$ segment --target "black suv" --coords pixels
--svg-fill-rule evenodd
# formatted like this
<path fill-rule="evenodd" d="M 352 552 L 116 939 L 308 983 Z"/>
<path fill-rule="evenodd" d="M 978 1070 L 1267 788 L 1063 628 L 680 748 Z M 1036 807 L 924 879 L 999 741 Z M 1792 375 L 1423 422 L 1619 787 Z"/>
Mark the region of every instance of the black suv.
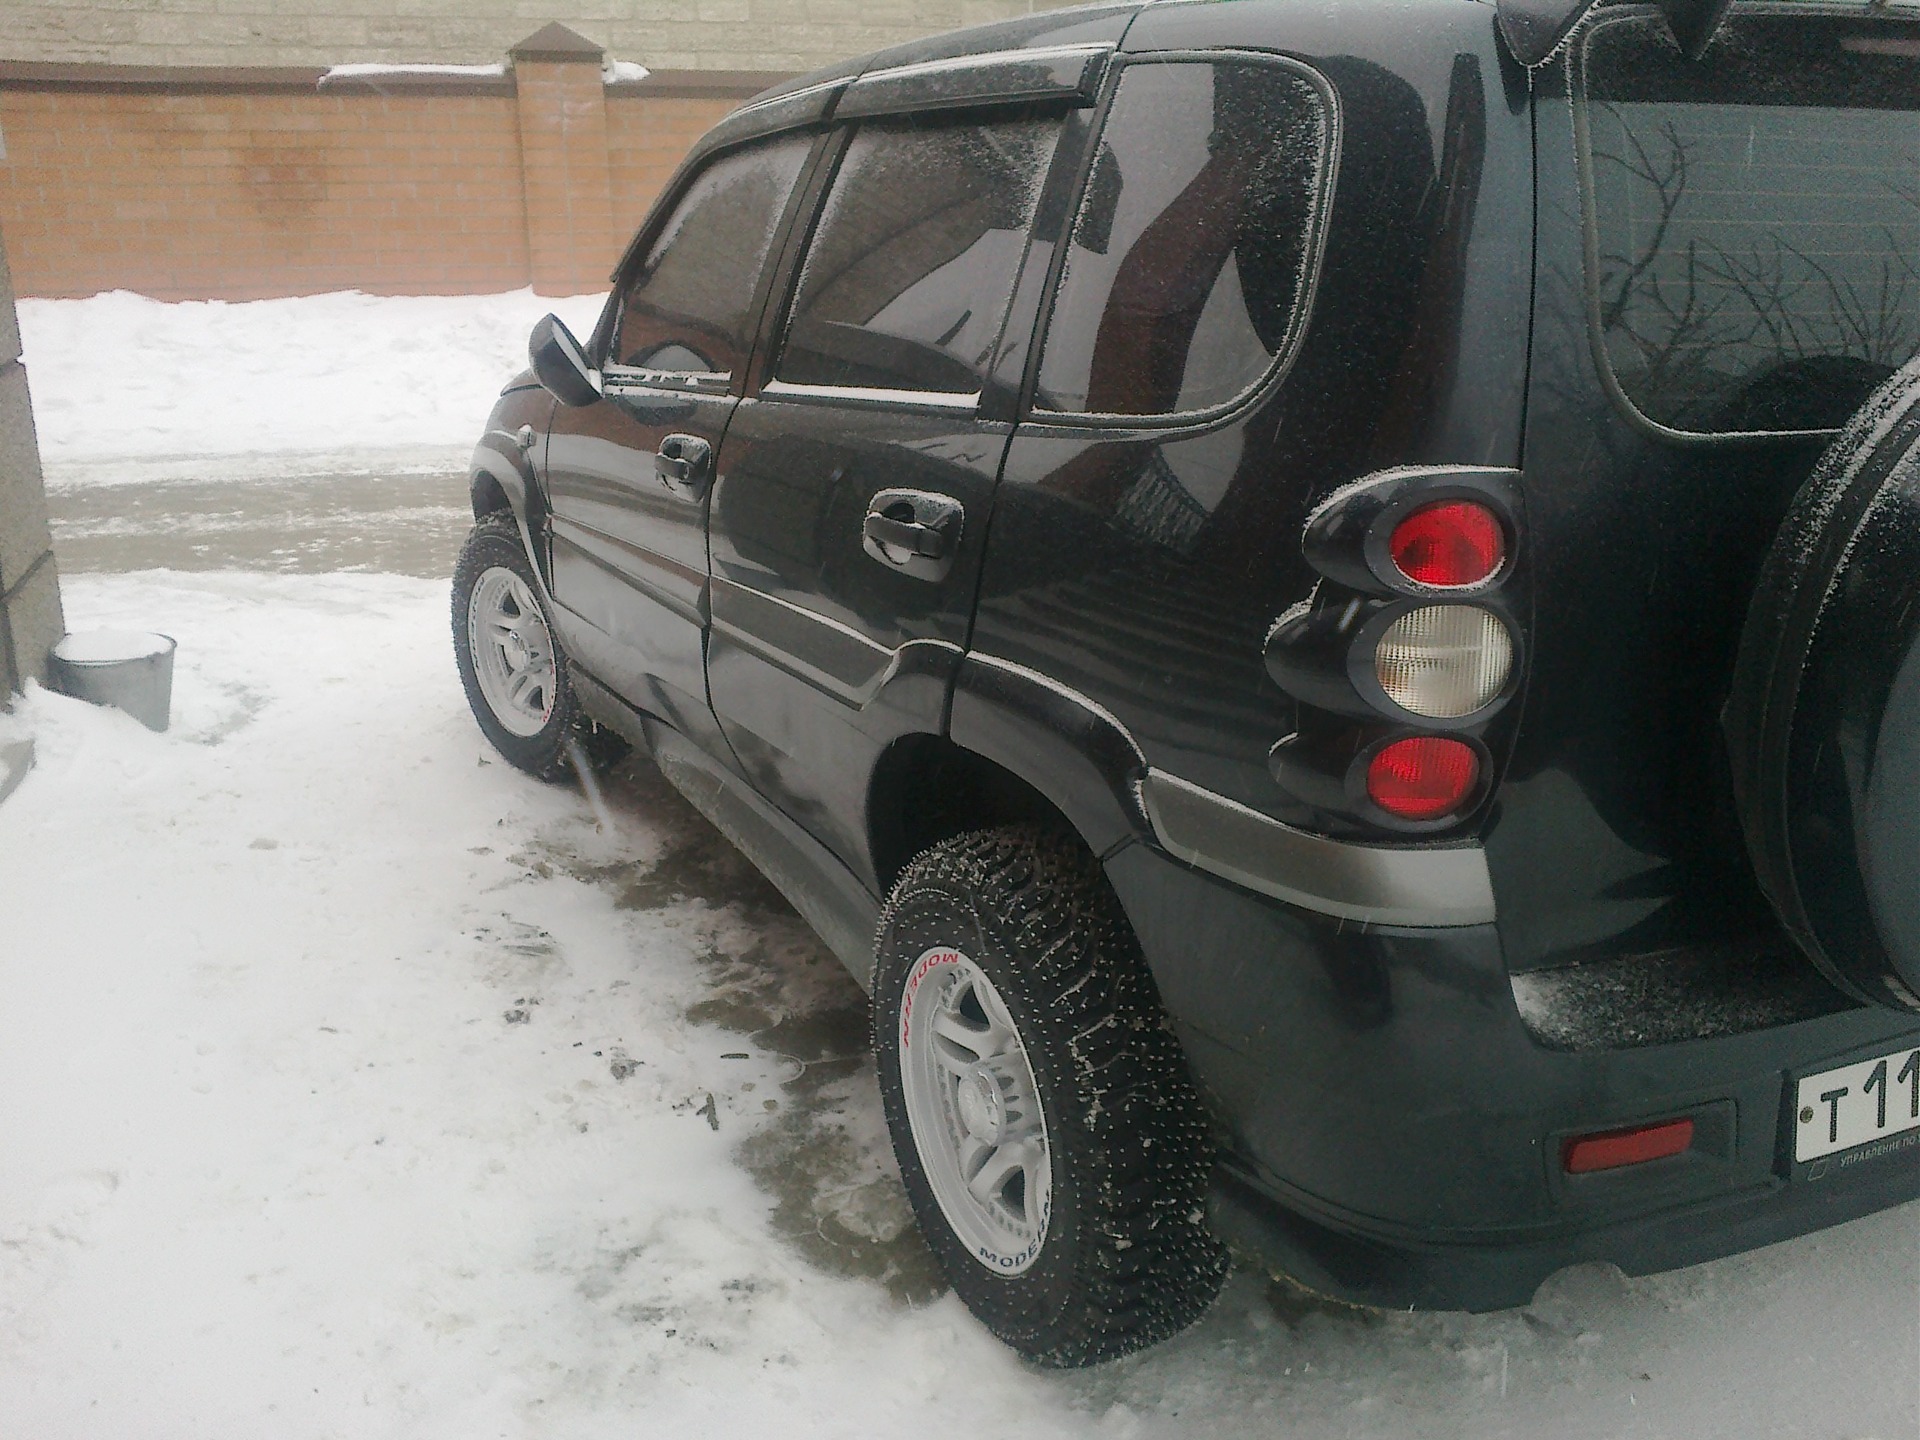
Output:
<path fill-rule="evenodd" d="M 553 777 L 600 742 L 630 741 L 764 870 L 871 992 L 878 1074 L 903 1178 L 929 1243 L 961 1297 L 1008 1344 L 1049 1364 L 1086 1364 L 1166 1337 L 1206 1307 L 1234 1249 L 1322 1294 L 1365 1305 L 1484 1309 L 1522 1304 L 1556 1267 L 1596 1259 L 1645 1273 L 1780 1239 L 1920 1194 L 1920 366 L 1920 153 L 1920 22 L 1869 4 L 1423 0 L 1332 6 L 1247 0 L 1064 10 L 881 53 L 767 92 L 701 141 L 632 244 L 590 340 L 544 320 L 473 457 L 474 527 L 453 586 L 457 658 L 480 726 L 514 764 Z"/>

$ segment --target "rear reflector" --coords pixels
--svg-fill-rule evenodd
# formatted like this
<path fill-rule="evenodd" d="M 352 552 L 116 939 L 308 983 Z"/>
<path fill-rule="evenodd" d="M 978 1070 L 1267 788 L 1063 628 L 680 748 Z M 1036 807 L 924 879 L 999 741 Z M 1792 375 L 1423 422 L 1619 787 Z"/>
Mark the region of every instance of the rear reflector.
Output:
<path fill-rule="evenodd" d="M 1505 559 L 1505 540 L 1499 519 L 1485 506 L 1469 501 L 1446 501 L 1424 507 L 1401 520 L 1390 535 L 1389 550 L 1397 569 L 1417 583 L 1438 587 L 1458 587 L 1481 583 L 1499 570 Z"/>
<path fill-rule="evenodd" d="M 1436 736 L 1416 736 L 1392 742 L 1376 753 L 1368 763 L 1367 786 L 1369 798 L 1389 814 L 1409 820 L 1435 820 L 1455 810 L 1475 790 L 1479 772 L 1479 757 L 1472 747 L 1458 740 Z"/>
<path fill-rule="evenodd" d="M 1565 1141 L 1563 1148 L 1563 1169 L 1570 1174 L 1582 1174 L 1637 1164 L 1681 1154 L 1691 1147 L 1695 1122 L 1689 1117 L 1653 1125 L 1578 1137 Z"/>

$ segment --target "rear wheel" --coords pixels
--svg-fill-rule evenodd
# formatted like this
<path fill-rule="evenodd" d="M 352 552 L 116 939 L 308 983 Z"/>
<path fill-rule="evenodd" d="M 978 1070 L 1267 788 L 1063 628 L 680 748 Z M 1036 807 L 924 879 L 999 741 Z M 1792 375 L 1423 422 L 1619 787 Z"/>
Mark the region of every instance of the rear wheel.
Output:
<path fill-rule="evenodd" d="M 881 919 L 872 1000 L 880 1085 L 896 1154 L 922 1231 L 958 1295 L 990 1330 L 1020 1353 L 1044 1364 L 1076 1367 L 1117 1357 L 1171 1336 L 1203 1313 L 1225 1277 L 1226 1253 L 1205 1229 L 1203 1211 L 1212 1155 L 1200 1105 L 1132 934 L 1094 858 L 1073 839 L 1017 828 L 969 833 L 927 850 L 902 873 Z"/>
<path fill-rule="evenodd" d="M 569 743 L 581 723 L 561 652 L 538 596 L 536 579 L 511 514 L 485 516 L 471 531 L 454 570 L 452 602 L 452 627 L 458 668 L 473 714 L 490 742 L 511 764 L 543 779 L 559 779 L 570 766 Z"/>

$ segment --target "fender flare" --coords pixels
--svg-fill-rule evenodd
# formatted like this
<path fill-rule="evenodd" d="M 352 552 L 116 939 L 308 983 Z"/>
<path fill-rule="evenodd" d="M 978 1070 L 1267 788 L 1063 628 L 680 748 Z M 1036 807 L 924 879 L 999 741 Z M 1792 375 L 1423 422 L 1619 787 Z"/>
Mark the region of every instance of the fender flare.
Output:
<path fill-rule="evenodd" d="M 1153 830 L 1140 791 L 1148 768 L 1143 753 L 1123 724 L 1094 701 L 1026 667 L 990 656 L 968 653 L 958 665 L 949 722 L 949 737 L 955 745 L 989 759 L 1033 787 L 1063 814 L 1097 856 L 1104 857 L 1129 840 L 1153 841 Z"/>
<path fill-rule="evenodd" d="M 505 497 L 542 590 L 542 600 L 552 603 L 546 548 L 536 543 L 534 537 L 545 532 L 547 517 L 546 497 L 514 435 L 500 430 L 489 430 L 475 447 L 469 463 L 470 500 L 476 520 L 499 507 L 487 503 L 485 492 L 489 485 L 498 489 Z"/>

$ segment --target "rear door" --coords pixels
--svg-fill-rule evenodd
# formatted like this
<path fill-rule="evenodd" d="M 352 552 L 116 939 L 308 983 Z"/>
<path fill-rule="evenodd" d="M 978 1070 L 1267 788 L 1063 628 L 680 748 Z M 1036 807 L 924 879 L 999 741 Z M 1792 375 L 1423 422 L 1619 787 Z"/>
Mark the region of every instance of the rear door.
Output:
<path fill-rule="evenodd" d="M 799 255 L 785 329 L 758 394 L 744 401 L 730 428 L 713 504 L 710 696 L 728 742 L 753 783 L 875 886 L 866 846 L 866 786 L 883 749 L 902 733 L 943 731 L 948 684 L 967 634 L 992 491 L 1010 428 L 1011 405 L 995 416 L 987 380 L 1071 99 L 1050 104 L 860 118 L 842 131 L 815 225 Z M 1067 78 L 1077 87 L 1092 56 L 1078 54 Z M 856 85 L 841 112 L 860 103 Z"/>
<path fill-rule="evenodd" d="M 602 360 L 604 399 L 583 408 L 556 406 L 546 453 L 551 502 L 554 596 L 586 626 L 569 625 L 568 648 L 575 658 L 641 708 L 696 736 L 713 730 L 702 671 L 707 604 L 706 514 L 713 467 L 746 367 L 764 293 L 762 279 L 817 134 L 796 132 L 721 153 L 690 176 L 626 268 L 618 284 Z"/>

